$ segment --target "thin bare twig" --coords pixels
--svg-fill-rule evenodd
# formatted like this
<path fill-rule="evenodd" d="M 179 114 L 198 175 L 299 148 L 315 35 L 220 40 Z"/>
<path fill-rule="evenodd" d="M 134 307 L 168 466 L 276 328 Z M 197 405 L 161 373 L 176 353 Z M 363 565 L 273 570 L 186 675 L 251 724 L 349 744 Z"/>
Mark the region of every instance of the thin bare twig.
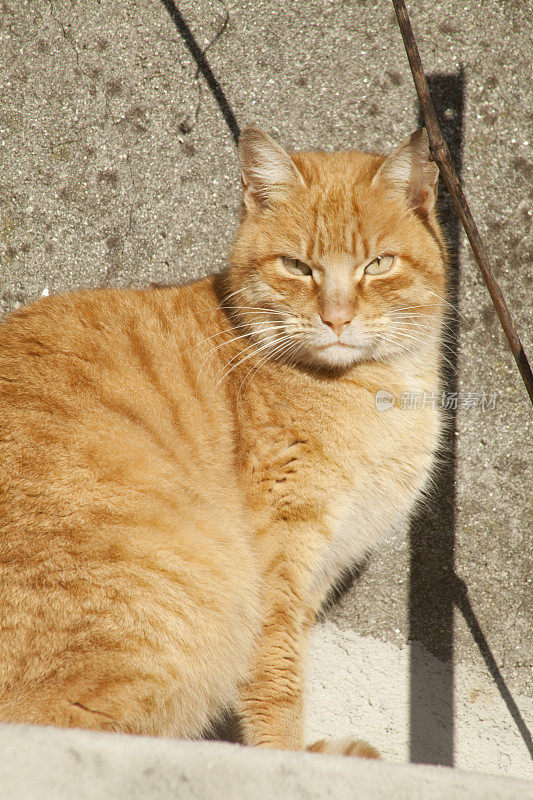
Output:
<path fill-rule="evenodd" d="M 493 273 L 480 236 L 452 163 L 449 151 L 440 129 L 430 94 L 404 0 L 392 0 L 408 58 L 429 139 L 431 158 L 436 162 L 467 236 L 484 279 L 526 388 L 533 404 L 533 374 L 519 337 L 517 333 L 500 287 Z"/>

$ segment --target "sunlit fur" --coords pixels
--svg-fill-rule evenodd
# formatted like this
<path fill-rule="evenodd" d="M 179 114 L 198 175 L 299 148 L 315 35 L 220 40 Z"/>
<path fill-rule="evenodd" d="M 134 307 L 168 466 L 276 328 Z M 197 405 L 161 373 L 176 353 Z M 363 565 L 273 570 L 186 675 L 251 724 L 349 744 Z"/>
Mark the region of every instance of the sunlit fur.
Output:
<path fill-rule="evenodd" d="M 243 218 L 227 273 L 180 288 L 82 291 L 43 299 L 0 322 L 0 720 L 176 737 L 197 737 L 224 708 L 236 707 L 240 711 L 244 743 L 274 747 L 303 749 L 304 668 L 307 633 L 324 598 L 346 568 L 408 516 L 427 481 L 441 427 L 437 403 L 402 409 L 401 397 L 414 392 L 438 393 L 439 352 L 444 286 L 443 246 L 433 211 L 435 176 L 422 135 L 417 133 L 393 160 L 358 154 L 286 153 L 254 128 L 242 134 L 241 153 L 244 193 Z M 376 756 L 369 744 L 313 744 L 310 750 Z M 391 272 L 369 277 L 363 267 L 384 252 L 396 256 Z M 339 338 L 323 319 L 335 312 L 336 304 L 354 317 Z M 282 266 L 281 255 L 301 259 L 313 269 L 312 277 L 293 276 Z M 374 399 L 381 388 L 395 398 L 393 407 L 379 412 Z"/>

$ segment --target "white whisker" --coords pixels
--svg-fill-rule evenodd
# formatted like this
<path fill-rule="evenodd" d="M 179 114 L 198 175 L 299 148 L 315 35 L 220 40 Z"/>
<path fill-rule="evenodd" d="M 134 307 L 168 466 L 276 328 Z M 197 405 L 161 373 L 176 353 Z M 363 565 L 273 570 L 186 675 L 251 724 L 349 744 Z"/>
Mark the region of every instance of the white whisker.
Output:
<path fill-rule="evenodd" d="M 257 327 L 252 329 L 248 326 L 248 332 L 241 334 L 221 343 L 213 348 L 204 356 L 204 360 L 212 354 L 222 347 L 244 338 L 250 338 L 251 332 L 254 334 L 260 334 L 271 331 L 283 329 L 285 328 L 285 323 L 274 324 L 272 323 L 263 323 L 261 327 Z"/>
<path fill-rule="evenodd" d="M 197 342 L 193 347 L 196 347 L 212 339 L 225 333 L 229 333 L 235 330 L 242 328 L 246 328 L 251 329 L 250 323 L 244 323 L 240 324 L 234 325 L 230 328 L 222 329 L 211 335 Z M 266 322 L 263 324 L 267 324 Z"/>
<path fill-rule="evenodd" d="M 242 292 L 246 290 L 248 287 L 244 286 L 232 292 L 228 295 L 225 295 L 222 300 L 221 305 L 223 305 L 227 303 L 229 299 L 237 294 Z"/>
<path fill-rule="evenodd" d="M 255 306 L 237 306 L 231 305 L 226 308 L 237 310 L 262 311 L 269 312 L 275 314 L 282 313 L 291 316 L 290 312 L 281 309 L 277 309 Z"/>
<path fill-rule="evenodd" d="M 424 308 L 435 308 L 440 306 L 436 303 L 427 303 L 425 304 L 420 304 L 409 306 L 400 307 L 391 309 L 387 314 L 393 314 L 399 311 L 403 311 L 408 310 Z"/>
<path fill-rule="evenodd" d="M 295 348 L 299 342 L 292 341 L 283 343 L 281 346 L 276 347 L 273 351 L 262 358 L 259 363 L 250 369 L 241 383 L 237 395 L 237 402 L 241 391 L 247 378 L 250 374 L 250 377 L 247 383 L 249 384 L 262 365 L 263 366 L 269 359 L 275 356 L 279 357 L 289 352 L 291 348 Z"/>
<path fill-rule="evenodd" d="M 264 341 L 259 348 L 254 350 L 236 363 L 228 370 L 225 371 L 217 383 L 215 389 L 216 390 L 222 381 L 235 369 L 251 357 L 258 354 L 266 349 L 277 345 L 278 343 L 277 339 L 280 341 L 293 338 L 293 332 L 284 337 L 279 338 L 279 334 L 275 334 L 267 338 L 269 341 Z M 251 347 L 257 347 L 254 342 Z M 227 366 L 230 364 L 233 359 L 232 358 Z M 249 346 L 246 350 L 250 349 Z M 275 341 L 270 341 L 272 339 Z"/>
<path fill-rule="evenodd" d="M 236 290 L 229 295 L 222 298 L 221 303 L 215 307 L 211 314 L 210 320 L 215 315 L 217 311 L 222 309 L 229 298 L 241 292 L 245 291 L 247 288 L 246 286 Z M 203 313 L 208 313 L 211 309 L 206 309 Z"/>
<path fill-rule="evenodd" d="M 401 331 L 396 331 L 395 333 L 387 332 L 384 336 L 384 341 L 392 343 L 403 347 L 403 348 L 407 353 L 409 351 L 409 347 L 404 344 L 403 340 L 407 339 L 412 340 L 418 343 L 421 342 L 419 338 L 412 336 Z M 439 351 L 439 355 L 450 367 L 455 372 L 457 372 L 457 368 L 443 353 Z"/>
<path fill-rule="evenodd" d="M 462 319 L 466 321 L 466 319 L 459 309 L 445 298 L 441 297 L 435 292 L 431 290 L 427 289 L 425 290 L 437 297 L 453 309 L 458 315 L 462 317 Z"/>
<path fill-rule="evenodd" d="M 229 362 L 225 365 L 224 369 L 241 356 L 248 351 L 256 347 L 258 343 L 251 341 L 251 343 L 246 347 L 242 349 L 231 358 Z M 197 376 L 197 382 L 207 361 L 207 357 L 219 347 L 230 342 L 224 342 L 220 345 L 211 351 L 203 358 Z M 263 338 L 266 339 L 274 339 L 280 334 L 277 332 Z M 248 333 L 241 336 L 234 337 L 233 341 L 247 337 Z"/>
<path fill-rule="evenodd" d="M 395 325 L 392 332 L 396 332 L 400 334 L 407 332 L 414 333 L 420 338 L 424 338 L 425 341 L 434 341 L 436 345 L 446 347 L 453 355 L 457 355 L 456 351 L 442 340 L 442 337 L 436 335 L 432 335 L 425 329 L 420 330 L 415 326 L 404 323 L 400 325 Z"/>
<path fill-rule="evenodd" d="M 419 312 L 408 313 L 406 312 L 392 312 L 385 315 L 390 319 L 404 319 L 418 321 L 422 320 L 427 322 L 428 325 L 439 325 L 450 326 L 451 322 L 442 321 L 440 320 L 436 321 L 432 315 L 426 314 Z"/>

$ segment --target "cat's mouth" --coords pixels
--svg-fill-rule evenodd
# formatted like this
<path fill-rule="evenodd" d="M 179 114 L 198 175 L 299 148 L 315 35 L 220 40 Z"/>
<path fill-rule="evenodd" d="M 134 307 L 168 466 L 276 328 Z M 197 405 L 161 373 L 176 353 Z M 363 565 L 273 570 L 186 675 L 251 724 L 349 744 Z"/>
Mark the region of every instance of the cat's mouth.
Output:
<path fill-rule="evenodd" d="M 351 345 L 347 343 L 339 341 L 335 341 L 337 342 L 333 342 L 326 344 L 318 346 L 317 349 L 320 350 L 328 349 L 332 347 L 340 347 L 352 349 L 355 349 L 354 345 Z"/>

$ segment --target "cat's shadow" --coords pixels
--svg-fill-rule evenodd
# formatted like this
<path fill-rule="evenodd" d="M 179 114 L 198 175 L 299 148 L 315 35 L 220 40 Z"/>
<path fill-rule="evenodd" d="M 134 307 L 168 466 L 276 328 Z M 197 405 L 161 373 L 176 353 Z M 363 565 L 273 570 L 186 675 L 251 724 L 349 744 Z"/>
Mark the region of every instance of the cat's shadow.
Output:
<path fill-rule="evenodd" d="M 236 712 L 227 710 L 216 721 L 212 722 L 211 728 L 205 732 L 203 738 L 207 740 L 211 740 L 243 744 L 243 739 L 239 716 Z"/>

